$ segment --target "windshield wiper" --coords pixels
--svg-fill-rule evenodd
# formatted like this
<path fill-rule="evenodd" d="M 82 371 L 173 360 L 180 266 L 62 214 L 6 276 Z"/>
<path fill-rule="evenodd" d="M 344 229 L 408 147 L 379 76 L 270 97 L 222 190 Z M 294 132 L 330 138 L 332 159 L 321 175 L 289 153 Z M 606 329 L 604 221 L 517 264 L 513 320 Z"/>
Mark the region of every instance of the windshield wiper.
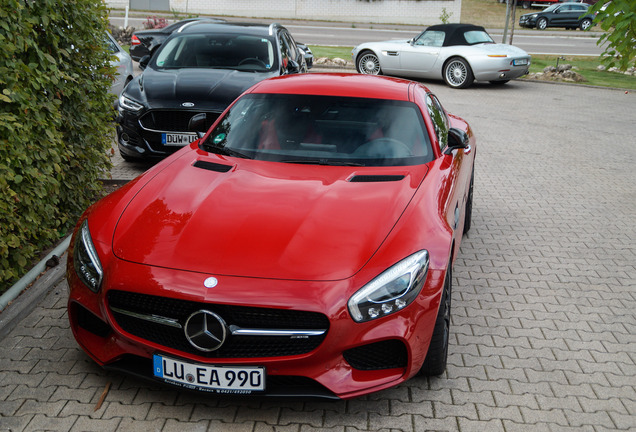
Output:
<path fill-rule="evenodd" d="M 285 163 L 302 164 L 318 165 L 331 166 L 353 166 L 362 167 L 366 165 L 364 164 L 355 162 L 345 161 L 338 161 L 326 159 L 302 159 L 300 160 L 282 160 L 281 162 Z"/>
<path fill-rule="evenodd" d="M 247 159 L 251 159 L 250 157 L 242 153 L 224 146 L 217 145 L 205 143 L 203 145 L 204 150 L 212 152 L 217 154 L 235 157 Z"/>

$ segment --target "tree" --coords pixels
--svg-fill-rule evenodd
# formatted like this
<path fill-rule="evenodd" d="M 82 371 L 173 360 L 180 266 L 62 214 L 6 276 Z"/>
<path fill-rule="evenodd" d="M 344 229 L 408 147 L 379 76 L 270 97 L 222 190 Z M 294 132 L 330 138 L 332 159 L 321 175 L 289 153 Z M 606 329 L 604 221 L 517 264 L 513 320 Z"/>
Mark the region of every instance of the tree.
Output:
<path fill-rule="evenodd" d="M 605 50 L 602 54 L 602 63 L 608 67 L 617 67 L 623 71 L 627 70 L 630 66 L 633 66 L 636 55 L 636 0 L 613 0 L 607 3 L 601 0 L 596 3 L 590 10 L 593 13 L 597 13 L 594 22 L 599 25 L 605 33 L 601 36 L 597 42 L 598 45 L 607 44 Z"/>

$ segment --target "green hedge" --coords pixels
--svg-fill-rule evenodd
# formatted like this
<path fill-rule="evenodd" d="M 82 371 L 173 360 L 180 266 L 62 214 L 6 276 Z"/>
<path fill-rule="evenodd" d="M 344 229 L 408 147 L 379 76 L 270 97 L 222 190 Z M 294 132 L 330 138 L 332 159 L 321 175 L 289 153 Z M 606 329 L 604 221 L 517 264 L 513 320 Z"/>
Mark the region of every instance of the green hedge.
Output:
<path fill-rule="evenodd" d="M 107 13 L 103 0 L 0 0 L 0 294 L 22 276 L 41 252 L 57 242 L 68 233 L 79 215 L 102 189 L 99 179 L 111 167 L 108 152 L 111 146 L 113 130 L 113 96 L 107 93 L 115 70 L 110 65 L 110 56 L 104 49 L 103 36 L 108 24 Z"/>

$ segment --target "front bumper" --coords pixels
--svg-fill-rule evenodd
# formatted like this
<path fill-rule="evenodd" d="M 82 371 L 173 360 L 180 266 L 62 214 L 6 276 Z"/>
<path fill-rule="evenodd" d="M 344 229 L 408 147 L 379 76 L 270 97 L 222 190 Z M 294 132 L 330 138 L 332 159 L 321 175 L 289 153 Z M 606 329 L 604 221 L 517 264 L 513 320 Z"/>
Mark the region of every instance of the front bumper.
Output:
<path fill-rule="evenodd" d="M 221 112 L 207 111 L 161 110 L 147 110 L 136 113 L 120 109 L 116 130 L 118 147 L 122 155 L 126 156 L 132 159 L 161 159 L 174 153 L 198 138 L 196 134 L 188 129 L 189 120 L 194 116 L 200 114 L 206 114 L 206 127 L 210 127 L 219 116 Z M 167 135 L 176 135 L 185 140 L 179 143 L 166 141 Z"/>
<path fill-rule="evenodd" d="M 519 25 L 522 27 L 532 28 L 536 27 L 537 18 L 527 17 L 528 18 L 521 17 L 519 21 Z"/>
<path fill-rule="evenodd" d="M 103 288 L 95 295 L 79 281 L 70 264 L 67 277 L 71 288 L 69 302 L 69 318 L 74 336 L 82 348 L 100 365 L 155 380 L 152 373 L 152 355 L 159 354 L 199 364 L 265 366 L 267 379 L 265 396 L 305 396 L 327 398 L 351 398 L 397 385 L 416 374 L 420 369 L 427 352 L 436 318 L 444 277 L 443 272 L 430 269 L 425 286 L 415 302 L 397 313 L 365 323 L 356 323 L 350 318 L 343 293 L 351 292 L 349 280 L 332 282 L 268 281 L 233 277 L 218 277 L 220 285 L 211 290 L 203 288 L 202 283 L 209 275 L 155 268 L 113 260 L 111 269 L 106 270 Z M 293 351 L 298 344 L 293 340 L 283 341 L 282 346 L 288 346 L 277 353 L 232 354 L 219 350 L 222 355 L 200 352 L 193 348 L 178 331 L 159 339 L 155 337 L 157 331 L 129 316 L 124 320 L 113 308 L 113 292 L 131 293 L 161 302 L 165 300 L 189 303 L 195 309 L 215 310 L 231 325 L 235 318 L 223 310 L 241 300 L 240 307 L 271 309 L 275 311 L 300 311 L 325 317 L 328 329 L 323 339 L 314 347 L 311 341 L 299 341 L 310 345 L 298 352 Z M 155 315 L 171 315 L 174 308 L 159 307 Z M 256 347 L 259 341 L 249 342 Z"/>

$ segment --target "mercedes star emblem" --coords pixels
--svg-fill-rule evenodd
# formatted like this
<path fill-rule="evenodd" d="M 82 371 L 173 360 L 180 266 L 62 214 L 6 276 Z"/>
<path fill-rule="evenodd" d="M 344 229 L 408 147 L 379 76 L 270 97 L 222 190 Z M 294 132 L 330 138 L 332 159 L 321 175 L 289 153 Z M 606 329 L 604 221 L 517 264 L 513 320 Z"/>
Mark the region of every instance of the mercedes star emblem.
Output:
<path fill-rule="evenodd" d="M 207 352 L 213 351 L 221 347 L 225 340 L 227 335 L 227 326 L 223 319 L 218 315 L 212 312 L 205 310 L 200 310 L 190 315 L 185 324 L 184 331 L 186 337 L 190 344 L 199 350 Z"/>

